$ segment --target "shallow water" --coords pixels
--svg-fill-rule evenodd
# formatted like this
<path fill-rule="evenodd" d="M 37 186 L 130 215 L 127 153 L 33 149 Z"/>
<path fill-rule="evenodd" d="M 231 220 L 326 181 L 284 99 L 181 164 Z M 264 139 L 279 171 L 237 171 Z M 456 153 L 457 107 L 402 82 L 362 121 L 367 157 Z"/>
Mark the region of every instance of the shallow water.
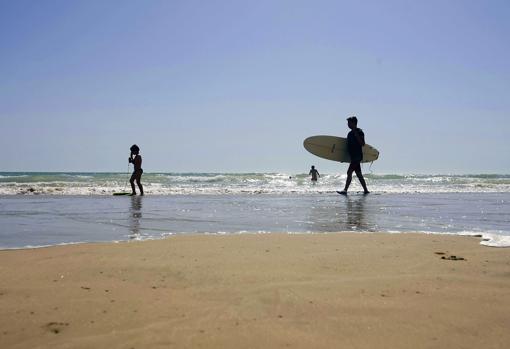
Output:
<path fill-rule="evenodd" d="M 136 240 L 159 238 L 175 234 L 204 233 L 225 234 L 248 233 L 321 233 L 345 231 L 358 232 L 413 232 L 482 235 L 488 240 L 484 244 L 495 246 L 510 246 L 510 192 L 490 193 L 375 193 L 367 195 L 353 193 L 346 197 L 333 193 L 303 193 L 272 194 L 164 195 L 139 197 L 44 195 L 0 195 L 0 248 L 20 248 L 82 242 Z"/>

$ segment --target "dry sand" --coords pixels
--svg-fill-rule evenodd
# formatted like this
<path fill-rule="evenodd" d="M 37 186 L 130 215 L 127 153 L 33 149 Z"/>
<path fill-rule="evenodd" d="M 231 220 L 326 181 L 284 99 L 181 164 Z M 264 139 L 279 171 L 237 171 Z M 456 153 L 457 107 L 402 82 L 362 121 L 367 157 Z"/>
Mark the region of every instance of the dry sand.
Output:
<path fill-rule="evenodd" d="M 0 348 L 291 348 L 510 348 L 510 250 L 480 246 L 478 238 L 411 234 L 336 234 L 298 235 L 270 234 L 231 236 L 180 236 L 158 241 L 64 246 L 30 250 L 0 251 Z M 452 255 L 465 260 L 441 259 Z"/>

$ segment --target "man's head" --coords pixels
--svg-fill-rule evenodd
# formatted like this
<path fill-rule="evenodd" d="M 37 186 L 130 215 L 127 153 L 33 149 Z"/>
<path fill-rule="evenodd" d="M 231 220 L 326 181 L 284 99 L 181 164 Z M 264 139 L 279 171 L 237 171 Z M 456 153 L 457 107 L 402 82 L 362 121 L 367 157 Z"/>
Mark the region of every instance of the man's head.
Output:
<path fill-rule="evenodd" d="M 348 127 L 351 129 L 353 129 L 357 128 L 357 123 L 358 121 L 356 116 L 352 116 L 348 118 L 347 119 L 348 123 Z"/>
<path fill-rule="evenodd" d="M 315 168 L 312 164 L 311 169 L 315 169 Z"/>
<path fill-rule="evenodd" d="M 132 145 L 130 149 L 132 154 L 138 154 L 140 150 L 140 148 L 135 144 L 133 145 Z"/>

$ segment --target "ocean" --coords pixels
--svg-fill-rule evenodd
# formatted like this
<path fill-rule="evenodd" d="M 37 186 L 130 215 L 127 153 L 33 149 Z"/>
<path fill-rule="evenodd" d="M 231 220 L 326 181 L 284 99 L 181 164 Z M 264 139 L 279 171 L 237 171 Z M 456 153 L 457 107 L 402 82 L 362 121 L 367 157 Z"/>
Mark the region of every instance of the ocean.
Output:
<path fill-rule="evenodd" d="M 307 174 L 277 173 L 144 173 L 142 180 L 146 193 L 144 197 L 112 196 L 114 192 L 130 190 L 126 173 L 66 173 L 0 172 L 0 249 L 26 248 L 85 242 L 99 242 L 156 239 L 179 234 L 204 234 L 277 233 L 300 234 L 346 232 L 373 233 L 416 233 L 474 235 L 479 236 L 483 245 L 500 247 L 510 246 L 510 175 L 484 174 L 462 175 L 429 175 L 367 174 L 366 178 L 371 194 L 363 195 L 358 180 L 354 178 L 347 198 L 335 192 L 343 188 L 346 174 L 323 174 L 316 185 L 312 184 Z"/>

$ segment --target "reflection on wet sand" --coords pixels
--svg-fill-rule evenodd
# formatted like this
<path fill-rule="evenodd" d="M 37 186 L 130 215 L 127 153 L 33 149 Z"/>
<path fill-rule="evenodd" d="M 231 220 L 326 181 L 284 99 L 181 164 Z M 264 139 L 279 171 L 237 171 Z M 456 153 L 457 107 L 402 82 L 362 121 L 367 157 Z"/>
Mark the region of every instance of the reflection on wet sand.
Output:
<path fill-rule="evenodd" d="M 365 219 L 365 210 L 366 195 L 360 196 L 347 196 L 347 223 L 351 230 L 367 230 L 369 227 Z"/>
<path fill-rule="evenodd" d="M 131 196 L 131 203 L 129 213 L 129 226 L 130 232 L 129 239 L 140 239 L 140 221 L 142 217 L 142 200 L 143 200 L 142 196 Z"/>
<path fill-rule="evenodd" d="M 354 231 L 376 231 L 375 215 L 371 214 L 370 204 L 367 208 L 367 201 L 371 201 L 368 195 L 350 195 L 346 197 L 340 197 L 338 202 L 324 202 L 318 203 L 311 208 L 310 215 L 308 221 L 310 225 L 308 231 L 323 232 Z"/>

